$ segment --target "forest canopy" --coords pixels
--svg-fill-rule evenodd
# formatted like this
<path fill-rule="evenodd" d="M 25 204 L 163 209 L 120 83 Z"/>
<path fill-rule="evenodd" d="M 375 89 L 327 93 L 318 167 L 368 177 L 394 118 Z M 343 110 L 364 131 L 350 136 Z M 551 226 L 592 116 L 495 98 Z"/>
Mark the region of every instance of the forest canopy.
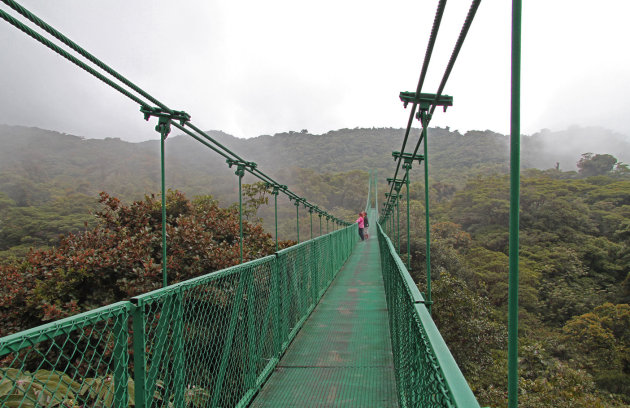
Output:
<path fill-rule="evenodd" d="M 602 129 L 581 128 L 559 132 L 544 131 L 523 139 L 523 169 L 521 181 L 520 382 L 521 406 L 605 407 L 630 406 L 630 172 L 627 165 L 630 143 Z M 159 170 L 159 147 L 157 142 L 130 144 L 117 139 L 91 140 L 36 129 L 0 126 L 0 207 L 0 336 L 152 290 L 161 285 Z M 429 130 L 430 183 L 434 319 L 482 406 L 506 407 L 506 334 L 509 188 L 506 136 L 488 131 L 460 132 L 437 128 Z M 392 146 L 397 143 L 401 129 L 343 129 L 322 135 L 297 132 L 240 140 L 220 132 L 211 133 L 224 143 L 254 161 L 297 193 L 342 219 L 353 221 L 365 205 L 369 169 L 377 171 L 380 204 L 389 190 L 385 179 L 393 174 Z M 167 185 L 172 187 L 167 197 L 169 282 L 176 282 L 238 263 L 237 179 L 226 165 L 184 137 L 172 137 L 167 144 Z M 275 252 L 273 196 L 252 178 L 245 181 L 245 259 L 253 259 Z M 421 290 L 425 291 L 424 192 L 422 165 L 411 173 L 411 273 Z M 283 246 L 291 245 L 297 237 L 296 208 L 283 196 L 278 197 L 278 235 Z M 299 221 L 301 241 L 328 231 L 330 225 L 300 208 Z M 405 212 L 401 212 L 401 249 L 406 257 Z M 597 150 L 591 139 L 612 150 Z"/>

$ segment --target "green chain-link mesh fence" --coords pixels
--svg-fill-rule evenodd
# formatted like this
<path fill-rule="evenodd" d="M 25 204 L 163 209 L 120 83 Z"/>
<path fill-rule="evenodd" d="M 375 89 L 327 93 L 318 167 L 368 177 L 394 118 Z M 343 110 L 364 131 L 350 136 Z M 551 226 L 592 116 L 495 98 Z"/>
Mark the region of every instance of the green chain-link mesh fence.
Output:
<path fill-rule="evenodd" d="M 40 407 L 223 407 L 246 406 L 269 375 L 295 335 L 349 255 L 357 239 L 356 226 L 352 226 L 283 250 L 274 255 L 216 272 L 136 297 L 129 302 L 121 302 L 0 339 L 0 406 L 13 408 Z"/>
<path fill-rule="evenodd" d="M 128 328 L 130 304 L 126 301 L 97 309 L 0 339 L 0 407 L 109 407 L 126 405 L 127 395 L 134 395 L 133 383 L 128 383 Z"/>
<path fill-rule="evenodd" d="M 399 403 L 400 407 L 460 407 L 473 408 L 479 405 L 441 336 L 425 305 L 425 301 L 397 253 L 390 239 L 378 224 L 378 235 L 381 257 L 381 262 L 388 308 L 392 347 L 396 375 Z"/>

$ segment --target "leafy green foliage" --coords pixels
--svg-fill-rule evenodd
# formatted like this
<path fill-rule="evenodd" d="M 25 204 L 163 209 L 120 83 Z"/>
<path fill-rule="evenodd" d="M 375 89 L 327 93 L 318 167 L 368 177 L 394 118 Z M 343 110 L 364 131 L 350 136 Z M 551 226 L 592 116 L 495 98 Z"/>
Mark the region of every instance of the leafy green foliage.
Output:
<path fill-rule="evenodd" d="M 96 212 L 97 226 L 79 233 L 65 235 L 56 248 L 32 251 L 25 259 L 0 266 L 0 276 L 2 281 L 11 283 L 0 287 L 0 335 L 32 327 L 45 321 L 62 317 L 128 298 L 161 287 L 161 213 L 160 200 L 154 196 L 146 196 L 144 200 L 125 205 L 118 199 L 102 193 L 99 201 L 103 209 Z M 170 191 L 167 198 L 168 281 L 173 283 L 228 267 L 239 263 L 239 234 L 238 211 L 222 208 L 209 196 L 198 198 L 191 202 L 180 192 Z M 261 225 L 243 221 L 244 238 L 243 251 L 244 260 L 256 259 L 275 251 L 275 242 L 263 230 Z M 287 246 L 291 242 L 280 242 L 281 246 Z"/>
<path fill-rule="evenodd" d="M 563 326 L 563 334 L 566 342 L 571 345 L 569 355 L 582 368 L 592 373 L 598 385 L 612 393 L 623 395 L 626 402 L 630 402 L 630 305 L 606 303 L 597 307 L 591 312 L 574 317 Z"/>
<path fill-rule="evenodd" d="M 521 180 L 520 285 L 519 291 L 521 348 L 521 402 L 523 406 L 605 407 L 622 406 L 630 401 L 628 347 L 624 340 L 630 327 L 626 317 L 630 290 L 629 263 L 630 178 L 608 169 L 606 174 L 585 178 L 583 174 L 552 171 L 527 170 Z M 497 174 L 471 178 L 466 185 L 445 198 L 432 200 L 431 262 L 433 282 L 434 318 L 481 403 L 493 406 L 506 406 L 505 386 L 506 345 L 502 338 L 506 324 L 508 284 L 508 229 L 509 193 L 507 176 Z M 426 291 L 424 205 L 422 187 L 414 182 L 411 195 L 411 273 Z M 406 203 L 403 199 L 401 203 L 401 238 L 402 258 L 406 260 Z"/>
<path fill-rule="evenodd" d="M 585 177 L 604 175 L 609 173 L 614 169 L 617 162 L 616 158 L 609 154 L 600 154 L 584 153 L 577 164 L 579 174 Z"/>
<path fill-rule="evenodd" d="M 630 161 L 628 142 L 610 132 L 593 128 L 574 128 L 559 132 L 544 131 L 523 139 L 522 167 L 538 167 L 523 171 L 521 198 L 520 332 L 521 336 L 521 406 L 622 406 L 629 403 L 625 309 L 630 299 L 630 169 L 607 152 L 614 152 L 621 161 Z M 12 284 L 0 288 L 0 335 L 156 288 L 161 283 L 160 218 L 158 199 L 145 193 L 159 190 L 159 141 L 131 144 L 117 139 L 91 140 L 30 128 L 0 126 L 0 259 L 0 278 Z M 506 405 L 505 385 L 506 347 L 503 328 L 506 323 L 509 186 L 507 137 L 490 131 L 460 132 L 437 128 L 429 130 L 433 287 L 435 319 L 482 404 L 498 407 Z M 268 173 L 324 209 L 351 222 L 365 205 L 367 169 L 379 170 L 379 203 L 388 189 L 384 179 L 393 175 L 392 141 L 400 139 L 403 129 L 343 129 L 315 136 L 304 130 L 243 140 L 218 132 L 211 132 L 220 142 L 260 165 Z M 233 264 L 238 257 L 237 190 L 237 179 L 226 165 L 189 138 L 174 136 L 167 140 L 167 183 L 198 199 L 187 201 L 180 193 L 169 193 L 169 280 L 174 281 Z M 243 185 L 246 226 L 246 255 L 249 259 L 273 251 L 273 240 L 261 230 L 275 231 L 273 199 L 262 185 Z M 424 193 L 420 166 L 411 175 L 411 274 L 425 288 Z M 281 195 L 278 199 L 278 236 L 283 239 L 297 239 L 296 218 L 299 213 L 300 240 L 310 238 L 310 215 L 304 207 L 297 208 Z M 406 259 L 406 202 L 401 202 L 401 248 Z M 123 201 L 103 196 L 99 205 L 93 197 L 100 191 L 108 191 Z M 313 216 L 313 233 L 319 236 L 319 217 Z M 128 206 L 121 203 L 139 200 Z"/>
<path fill-rule="evenodd" d="M 502 347 L 506 340 L 506 332 L 493 318 L 492 307 L 486 298 L 470 290 L 464 281 L 444 272 L 435 283 L 432 293 L 435 299 L 449 299 L 449 301 L 441 301 L 433 307 L 435 321 L 467 380 L 476 385 L 480 384 L 483 373 L 493 367 L 495 359 L 494 353 Z"/>

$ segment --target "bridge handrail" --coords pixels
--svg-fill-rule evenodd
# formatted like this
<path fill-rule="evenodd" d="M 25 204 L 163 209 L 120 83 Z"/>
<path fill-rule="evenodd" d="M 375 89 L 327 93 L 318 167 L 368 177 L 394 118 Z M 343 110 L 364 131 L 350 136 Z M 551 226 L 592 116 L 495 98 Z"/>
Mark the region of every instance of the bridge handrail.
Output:
<path fill-rule="evenodd" d="M 393 353 L 397 382 L 399 405 L 403 407 L 432 406 L 475 408 L 479 405 L 427 309 L 424 298 L 397 253 L 391 240 L 384 232 L 380 224 L 376 222 L 380 249 L 383 277 L 385 285 Z"/>
<path fill-rule="evenodd" d="M 207 407 L 246 406 L 262 385 L 351 252 L 357 239 L 355 224 L 283 250 L 272 255 L 182 282 L 120 302 L 0 338 L 0 406 L 24 408 L 39 406 L 168 407 L 182 408 L 186 406 Z"/>

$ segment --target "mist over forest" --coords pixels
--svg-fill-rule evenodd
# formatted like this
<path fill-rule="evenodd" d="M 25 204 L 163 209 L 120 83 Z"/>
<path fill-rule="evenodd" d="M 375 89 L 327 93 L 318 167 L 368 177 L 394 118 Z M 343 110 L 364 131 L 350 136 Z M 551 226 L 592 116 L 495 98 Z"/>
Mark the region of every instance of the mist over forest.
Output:
<path fill-rule="evenodd" d="M 630 138 L 606 129 L 573 127 L 562 131 L 544 130 L 522 138 L 521 216 L 520 361 L 521 407 L 630 407 L 630 161 Z M 36 128 L 0 125 L 0 280 L 13 283 L 0 288 L 0 336 L 42 324 L 47 321 L 125 299 L 159 287 L 160 243 L 160 141 L 132 143 L 115 138 L 92 139 Z M 431 263 L 434 275 L 434 320 L 482 406 L 506 407 L 505 388 L 509 194 L 509 136 L 487 130 L 462 133 L 448 128 L 428 129 L 431 220 Z M 369 171 L 378 171 L 379 204 L 389 189 L 385 178 L 394 176 L 393 150 L 399 150 L 404 128 L 354 128 L 313 135 L 306 130 L 242 139 L 214 130 L 209 135 L 299 195 L 340 218 L 352 222 L 365 206 Z M 166 173 L 169 240 L 174 252 L 184 254 L 169 267 L 169 282 L 181 281 L 238 263 L 237 177 L 222 157 L 187 136 L 171 134 L 166 141 Z M 275 252 L 273 195 L 255 178 L 246 174 L 244 200 L 246 224 L 245 260 Z M 423 167 L 415 165 L 410 174 L 411 274 L 421 290 L 425 290 L 424 194 Z M 283 247 L 296 241 L 296 207 L 283 195 L 278 196 L 278 236 Z M 308 212 L 299 208 L 300 240 L 329 231 L 315 216 L 312 231 Z M 413 129 L 407 151 L 414 147 L 420 129 Z M 402 233 L 400 246 L 406 248 L 406 236 Z M 406 214 L 401 214 L 401 225 L 406 225 Z"/>
<path fill-rule="evenodd" d="M 130 200 L 159 189 L 159 140 L 131 143 L 115 138 L 91 139 L 35 128 L 0 125 L 0 170 L 3 174 L 0 190 L 21 203 L 36 203 L 41 193 L 34 184 L 49 183 L 72 184 L 82 192 L 94 194 L 104 190 Z M 336 130 L 320 135 L 309 134 L 307 130 L 240 139 L 219 131 L 208 131 L 209 135 L 249 161 L 255 161 L 268 175 L 286 175 L 282 182 L 293 188 L 291 172 L 285 174 L 287 170 L 295 167 L 326 173 L 376 169 L 383 172 L 383 178 L 395 168 L 390 152 L 398 149 L 405 130 L 389 128 L 357 128 Z M 630 163 L 630 138 L 603 128 L 572 128 L 557 132 L 546 130 L 522 138 L 521 168 L 577 170 L 577 163 L 583 153 L 610 154 L 623 163 Z M 453 176 L 453 171 L 465 170 L 460 182 L 490 166 L 499 171 L 505 171 L 509 165 L 508 159 L 509 137 L 490 131 L 470 131 L 462 134 L 447 127 L 429 129 L 429 162 L 431 178 L 437 181 Z M 171 134 L 166 143 L 167 184 L 169 188 L 178 189 L 192 195 L 209 193 L 228 201 L 233 188 L 227 180 L 232 172 L 221 157 L 188 136 Z M 29 193 L 21 191 L 16 179 L 26 182 L 32 188 Z M 410 144 L 415 142 L 420 129 L 411 129 Z"/>

